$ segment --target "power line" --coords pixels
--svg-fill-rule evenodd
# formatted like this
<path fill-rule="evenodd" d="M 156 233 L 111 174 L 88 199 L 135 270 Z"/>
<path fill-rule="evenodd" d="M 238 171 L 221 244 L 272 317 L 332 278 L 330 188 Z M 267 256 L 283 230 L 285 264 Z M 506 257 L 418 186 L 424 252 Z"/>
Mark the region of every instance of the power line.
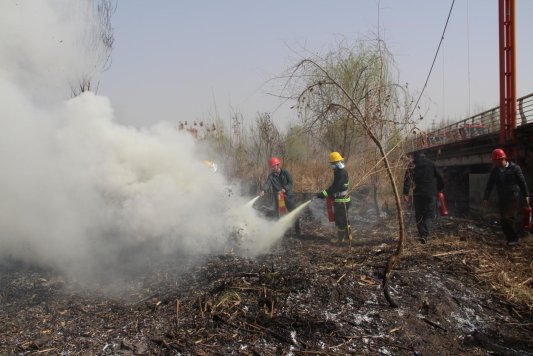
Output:
<path fill-rule="evenodd" d="M 452 0 L 452 2 L 448 15 L 439 43 L 431 66 L 424 85 L 421 92 L 411 113 L 409 116 L 409 120 L 411 118 L 414 112 L 418 106 L 420 100 L 427 85 L 434 66 L 436 60 L 442 43 L 444 39 L 444 37 L 449 21 L 453 8 L 455 1 L 456 0 Z"/>
<path fill-rule="evenodd" d="M 469 15 L 469 0 L 467 0 L 466 4 L 467 10 L 467 14 L 466 12 L 467 18 L 466 17 L 467 23 L 467 61 L 468 81 L 468 115 L 470 118 L 471 112 L 471 95 L 470 64 L 470 36 Z"/>

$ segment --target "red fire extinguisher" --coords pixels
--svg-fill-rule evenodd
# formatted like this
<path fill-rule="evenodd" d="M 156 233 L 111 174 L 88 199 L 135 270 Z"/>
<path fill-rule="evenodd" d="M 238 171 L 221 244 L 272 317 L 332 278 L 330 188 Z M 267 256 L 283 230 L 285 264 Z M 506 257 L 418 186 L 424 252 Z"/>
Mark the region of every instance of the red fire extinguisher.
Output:
<path fill-rule="evenodd" d="M 443 192 L 439 192 L 438 194 L 438 198 L 439 212 L 441 216 L 448 216 L 448 212 L 445 199 Z"/>
<path fill-rule="evenodd" d="M 529 207 L 531 206 L 527 206 L 523 208 L 523 226 L 524 230 L 530 230 L 533 226 L 533 208 Z"/>
<path fill-rule="evenodd" d="M 279 193 L 278 191 L 278 214 L 280 217 L 285 214 L 287 213 L 287 211 L 285 203 L 285 198 L 284 193 L 280 191 Z"/>
<path fill-rule="evenodd" d="M 335 216 L 333 208 L 333 201 L 334 203 L 333 197 L 329 196 L 326 199 L 326 205 L 328 217 L 329 222 L 334 222 L 335 220 Z"/>

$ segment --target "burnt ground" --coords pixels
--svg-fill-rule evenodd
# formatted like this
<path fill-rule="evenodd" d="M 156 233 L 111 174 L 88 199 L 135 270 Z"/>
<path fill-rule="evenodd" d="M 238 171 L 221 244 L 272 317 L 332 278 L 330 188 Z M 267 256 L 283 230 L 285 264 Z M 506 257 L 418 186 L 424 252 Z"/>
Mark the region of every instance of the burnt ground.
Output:
<path fill-rule="evenodd" d="M 85 290 L 52 271 L 22 265 L 14 261 L 0 262 L 0 354 L 198 354 L 291 355 L 336 354 L 408 355 L 457 354 L 479 355 L 494 354 L 533 355 L 532 276 L 533 237 L 525 237 L 517 248 L 507 248 L 497 227 L 487 223 L 448 218 L 440 220 L 432 240 L 421 246 L 412 236 L 407 240 L 403 257 L 392 277 L 392 293 L 401 307 L 390 308 L 384 298 L 380 285 L 387 258 L 394 248 L 394 221 L 385 220 L 378 224 L 355 220 L 355 235 L 352 244 L 330 244 L 331 231 L 307 217 L 303 220 L 304 234 L 299 238 L 288 234 L 268 254 L 255 259 L 240 258 L 229 252 L 224 255 L 208 256 L 184 270 L 182 258 L 177 257 L 155 262 L 126 286 L 122 296 L 108 297 L 97 289 Z"/>

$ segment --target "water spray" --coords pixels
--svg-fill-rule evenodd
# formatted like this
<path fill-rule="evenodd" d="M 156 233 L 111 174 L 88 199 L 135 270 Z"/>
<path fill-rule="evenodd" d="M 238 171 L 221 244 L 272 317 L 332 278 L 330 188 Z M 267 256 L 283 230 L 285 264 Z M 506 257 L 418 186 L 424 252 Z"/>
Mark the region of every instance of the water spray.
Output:
<path fill-rule="evenodd" d="M 294 223 L 296 219 L 311 202 L 313 200 L 309 200 L 302 204 L 292 211 L 280 218 L 276 225 L 277 226 L 282 227 L 284 231 L 288 230 Z"/>
<path fill-rule="evenodd" d="M 257 196 L 251 200 L 244 205 L 245 208 L 252 207 L 255 202 L 261 197 L 259 196 Z"/>

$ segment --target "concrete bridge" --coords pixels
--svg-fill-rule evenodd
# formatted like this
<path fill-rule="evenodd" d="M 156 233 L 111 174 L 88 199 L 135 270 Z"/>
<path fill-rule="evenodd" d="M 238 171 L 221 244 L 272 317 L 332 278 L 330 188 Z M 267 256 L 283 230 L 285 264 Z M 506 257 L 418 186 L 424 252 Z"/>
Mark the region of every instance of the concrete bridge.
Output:
<path fill-rule="evenodd" d="M 481 210 L 481 199 L 491 165 L 490 155 L 493 149 L 500 147 L 505 149 L 511 160 L 521 165 L 531 190 L 533 190 L 533 93 L 517 99 L 516 121 L 517 125 L 514 129 L 514 140 L 505 144 L 500 144 L 501 139 L 500 134 L 501 124 L 499 106 L 442 128 L 432 131 L 419 134 L 412 140 L 411 152 L 424 152 L 428 158 L 433 159 L 443 172 L 446 182 L 445 194 L 447 198 L 448 205 L 452 214 L 461 215 L 479 214 Z M 491 198 L 495 206 L 496 200 L 496 195 L 494 192 Z"/>

